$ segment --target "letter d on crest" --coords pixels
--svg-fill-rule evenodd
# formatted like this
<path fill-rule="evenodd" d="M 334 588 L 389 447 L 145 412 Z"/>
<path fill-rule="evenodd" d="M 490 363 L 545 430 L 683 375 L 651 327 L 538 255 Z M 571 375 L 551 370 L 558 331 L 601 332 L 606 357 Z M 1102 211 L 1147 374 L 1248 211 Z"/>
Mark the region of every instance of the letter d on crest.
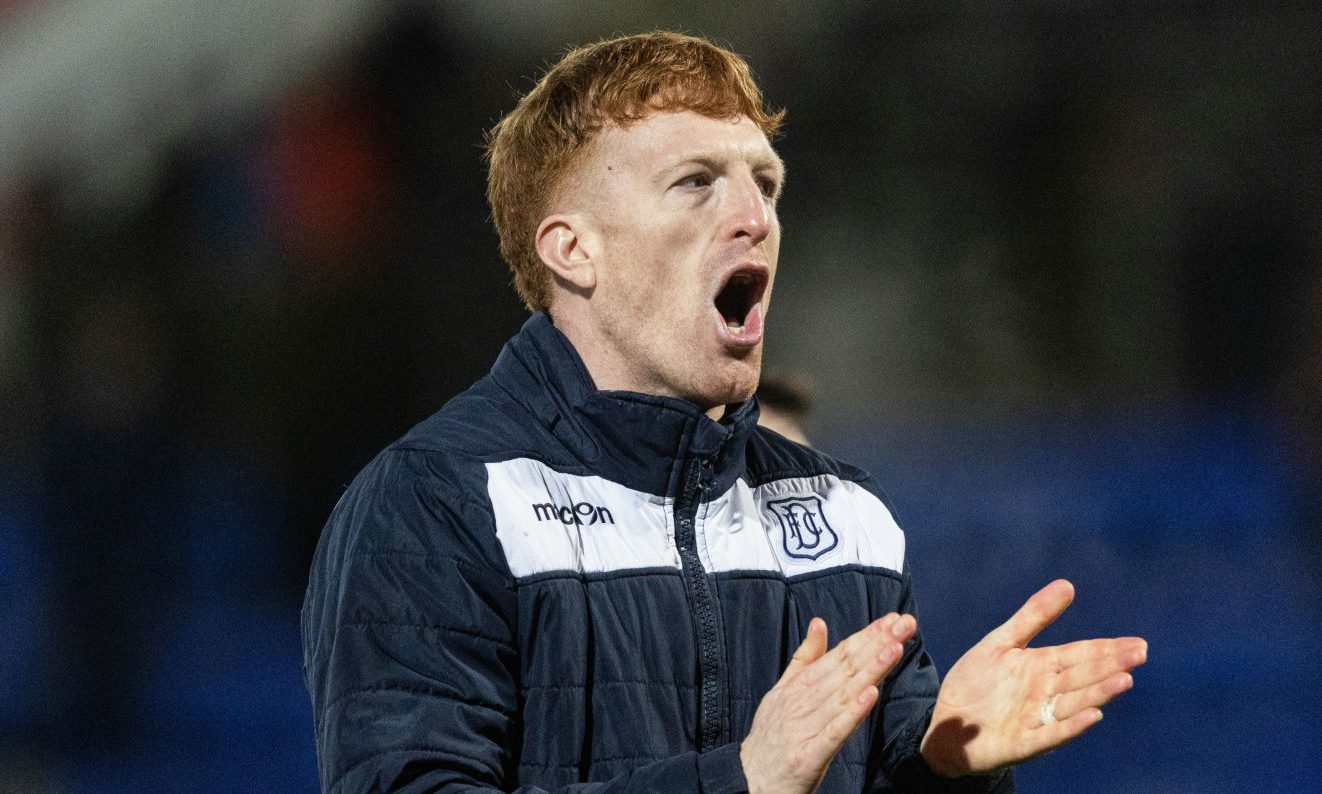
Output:
<path fill-rule="evenodd" d="M 769 501 L 766 506 L 777 516 L 782 532 L 782 547 L 787 556 L 798 559 L 815 560 L 834 549 L 838 544 L 838 536 L 827 520 L 820 497 L 814 496 L 799 496 Z"/>

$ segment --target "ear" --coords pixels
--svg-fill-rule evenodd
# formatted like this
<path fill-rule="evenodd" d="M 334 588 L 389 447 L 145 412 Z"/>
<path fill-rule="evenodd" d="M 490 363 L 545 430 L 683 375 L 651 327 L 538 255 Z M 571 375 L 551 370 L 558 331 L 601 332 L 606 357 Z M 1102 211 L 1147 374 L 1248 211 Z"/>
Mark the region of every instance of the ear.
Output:
<path fill-rule="evenodd" d="M 594 288 L 596 283 L 596 264 L 594 257 L 596 250 L 596 237 L 588 220 L 580 214 L 554 214 L 543 219 L 536 232 L 535 245 L 539 257 L 559 279 L 582 291 L 588 291 Z"/>

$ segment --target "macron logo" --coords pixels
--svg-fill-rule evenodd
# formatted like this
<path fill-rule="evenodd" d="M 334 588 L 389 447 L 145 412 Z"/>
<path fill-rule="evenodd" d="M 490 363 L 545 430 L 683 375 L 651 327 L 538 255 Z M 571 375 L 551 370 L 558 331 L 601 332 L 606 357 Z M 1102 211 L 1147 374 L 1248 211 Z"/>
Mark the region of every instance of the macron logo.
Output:
<path fill-rule="evenodd" d="M 549 502 L 532 505 L 537 521 L 558 520 L 565 525 L 578 524 L 615 523 L 609 510 L 604 507 L 598 507 L 586 502 L 581 502 L 565 506 L 558 506 Z"/>

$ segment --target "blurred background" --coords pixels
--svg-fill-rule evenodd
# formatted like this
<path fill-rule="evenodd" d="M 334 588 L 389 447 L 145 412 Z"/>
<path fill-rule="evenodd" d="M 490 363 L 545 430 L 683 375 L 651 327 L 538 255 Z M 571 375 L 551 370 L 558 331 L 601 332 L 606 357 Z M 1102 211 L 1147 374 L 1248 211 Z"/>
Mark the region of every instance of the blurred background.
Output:
<path fill-rule="evenodd" d="M 780 149 L 789 167 L 781 264 L 767 345 L 768 370 L 808 378 L 817 392 L 809 433 L 818 447 L 871 468 L 886 485 L 907 531 L 927 642 L 942 669 L 1049 578 L 1071 577 L 1079 599 L 1044 641 L 1141 633 L 1152 645 L 1136 686 L 1085 739 L 1020 768 L 1021 791 L 1236 792 L 1321 790 L 1322 586 L 1322 74 L 1316 5 L 1156 1 L 864 3 L 534 2 L 7 0 L 0 2 L 0 728 L 0 792 L 316 791 L 310 708 L 301 677 L 297 621 L 310 553 L 336 497 L 369 457 L 485 372 L 525 315 L 508 283 L 484 203 L 483 134 L 569 45 L 659 26 L 712 36 L 749 58 L 771 103 L 790 110 Z"/>

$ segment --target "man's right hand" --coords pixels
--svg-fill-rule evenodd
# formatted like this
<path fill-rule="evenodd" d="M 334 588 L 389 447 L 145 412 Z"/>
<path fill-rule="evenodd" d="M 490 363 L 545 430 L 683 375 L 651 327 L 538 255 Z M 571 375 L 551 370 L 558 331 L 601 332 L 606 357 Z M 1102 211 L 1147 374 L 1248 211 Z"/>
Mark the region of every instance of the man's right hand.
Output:
<path fill-rule="evenodd" d="M 900 659 L 903 643 L 913 636 L 917 626 L 913 616 L 891 613 L 847 638 L 827 653 L 827 626 L 819 617 L 811 621 L 808 632 L 779 681 L 762 699 L 755 714 L 749 734 L 740 747 L 740 757 L 750 794 L 809 794 L 817 790 L 833 757 L 878 701 L 878 685 Z"/>

